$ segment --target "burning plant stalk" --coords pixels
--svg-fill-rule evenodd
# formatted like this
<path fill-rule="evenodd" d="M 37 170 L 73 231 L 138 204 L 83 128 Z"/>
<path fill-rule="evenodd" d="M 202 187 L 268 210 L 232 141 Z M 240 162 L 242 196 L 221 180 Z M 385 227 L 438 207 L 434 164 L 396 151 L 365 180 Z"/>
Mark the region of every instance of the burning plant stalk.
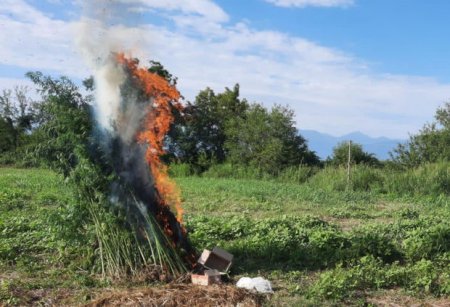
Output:
<path fill-rule="evenodd" d="M 97 93 L 96 109 L 99 126 L 94 143 L 94 154 L 103 169 L 109 169 L 110 184 L 108 194 L 105 198 L 126 216 L 125 223 L 105 223 L 101 214 L 91 208 L 90 212 L 94 222 L 99 244 L 102 273 L 115 276 L 137 272 L 145 266 L 156 265 L 173 275 L 187 271 L 185 265 L 193 262 L 194 252 L 187 240 L 186 232 L 182 225 L 182 211 L 179 191 L 167 173 L 167 167 L 160 158 L 164 153 L 164 141 L 172 123 L 174 110 L 181 111 L 182 107 L 179 101 L 180 95 L 176 88 L 162 77 L 139 66 L 136 59 L 127 58 L 124 54 L 112 54 L 105 65 L 96 75 Z M 106 88 L 120 95 L 109 100 L 111 109 L 102 113 L 106 106 L 102 98 L 107 97 L 109 93 L 103 93 Z M 183 260 L 180 256 L 180 250 L 184 256 Z M 177 213 L 172 213 L 171 208 Z"/>
<path fill-rule="evenodd" d="M 164 153 L 164 141 L 173 121 L 173 113 L 182 111 L 182 105 L 179 101 L 180 95 L 176 87 L 162 77 L 140 66 L 137 60 L 126 56 L 116 50 L 123 50 L 123 26 L 106 26 L 105 19 L 120 17 L 120 12 L 113 13 L 115 6 L 111 1 L 98 0 L 85 2 L 87 15 L 92 17 L 82 19 L 77 30 L 77 42 L 94 75 L 95 93 L 94 113 L 97 124 L 89 159 L 107 182 L 101 190 L 103 206 L 99 207 L 92 206 L 90 210 L 99 242 L 99 250 L 103 271 L 110 276 L 125 272 L 134 272 L 147 265 L 158 265 L 174 275 L 186 271 L 185 264 L 191 264 L 195 258 L 193 249 L 189 245 L 186 232 L 181 223 L 183 212 L 181 205 L 179 190 L 167 174 L 167 167 L 160 158 Z M 106 218 L 112 215 L 106 211 L 115 211 L 114 218 Z"/>

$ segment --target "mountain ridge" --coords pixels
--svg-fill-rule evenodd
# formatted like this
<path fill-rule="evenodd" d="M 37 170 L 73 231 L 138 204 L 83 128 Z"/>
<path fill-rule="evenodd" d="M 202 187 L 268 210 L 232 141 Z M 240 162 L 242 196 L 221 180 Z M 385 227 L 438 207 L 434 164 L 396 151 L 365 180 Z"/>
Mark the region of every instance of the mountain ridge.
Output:
<path fill-rule="evenodd" d="M 355 131 L 341 136 L 335 136 L 314 130 L 305 129 L 298 132 L 308 141 L 308 145 L 311 150 L 315 151 L 318 156 L 323 160 L 332 155 L 332 150 L 338 143 L 351 140 L 351 141 L 363 145 L 363 150 L 369 153 L 373 153 L 379 160 L 385 160 L 389 158 L 389 153 L 400 143 L 406 142 L 405 140 L 399 139 L 391 139 L 385 136 L 377 137 L 371 137 L 359 131 Z"/>

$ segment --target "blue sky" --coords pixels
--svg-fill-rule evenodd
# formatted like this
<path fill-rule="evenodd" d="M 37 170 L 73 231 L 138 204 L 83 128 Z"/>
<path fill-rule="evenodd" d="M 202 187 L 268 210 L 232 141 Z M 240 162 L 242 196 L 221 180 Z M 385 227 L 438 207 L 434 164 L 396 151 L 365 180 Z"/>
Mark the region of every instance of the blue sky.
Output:
<path fill-rule="evenodd" d="M 450 1 L 388 0 L 149 0 L 99 0 L 95 1 L 67 0 L 3 0 L 0 9 L 0 89 L 24 82 L 23 75 L 27 70 L 39 70 L 56 76 L 62 73 L 78 81 L 91 73 L 77 42 L 80 20 L 87 17 L 97 19 L 100 25 L 91 29 L 93 37 L 111 42 L 116 51 L 122 50 L 139 57 L 144 61 L 154 59 L 161 61 L 179 80 L 179 90 L 191 101 L 198 91 L 208 86 L 218 91 L 240 82 L 242 96 L 269 106 L 275 103 L 287 104 L 295 110 L 298 127 L 339 135 L 358 130 L 369 135 L 402 138 L 419 130 L 427 121 L 431 121 L 436 108 L 450 98 L 450 44 L 447 39 L 450 35 Z"/>
<path fill-rule="evenodd" d="M 246 19 L 250 21 L 253 27 L 260 29 L 273 29 L 293 35 L 300 36 L 324 46 L 338 49 L 354 56 L 359 57 L 370 63 L 373 69 L 379 72 L 433 76 L 443 81 L 450 82 L 450 44 L 446 38 L 450 37 L 450 23 L 448 17 L 450 10 L 450 1 L 444 0 L 355 0 L 352 5 L 328 8 L 309 6 L 301 9 L 295 8 L 278 7 L 260 0 L 223 0 L 217 1 L 232 17 L 236 21 Z"/>

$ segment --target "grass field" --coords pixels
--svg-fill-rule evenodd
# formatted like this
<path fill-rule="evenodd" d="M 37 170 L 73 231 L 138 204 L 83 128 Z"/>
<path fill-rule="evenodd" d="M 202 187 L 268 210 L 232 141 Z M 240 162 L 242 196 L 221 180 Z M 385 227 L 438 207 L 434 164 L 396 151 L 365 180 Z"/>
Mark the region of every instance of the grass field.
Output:
<path fill-rule="evenodd" d="M 403 196 L 399 197 L 362 191 L 356 192 L 322 190 L 310 184 L 299 184 L 271 181 L 183 177 L 176 179 L 181 189 L 186 216 L 185 221 L 193 244 L 200 250 L 218 245 L 232 252 L 236 257 L 231 276 L 235 281 L 241 276 L 264 276 L 273 282 L 275 293 L 266 304 L 270 305 L 301 306 L 387 304 L 394 302 L 405 306 L 427 302 L 450 306 L 450 210 L 447 199 L 436 201 Z M 77 205 L 69 187 L 55 174 L 47 170 L 0 168 L 0 304 L 83 304 L 109 287 L 119 288 L 137 286 L 129 283 L 113 284 L 103 281 L 90 269 L 96 256 L 92 245 L 89 227 L 81 230 L 70 229 L 75 219 L 84 218 L 77 216 Z"/>

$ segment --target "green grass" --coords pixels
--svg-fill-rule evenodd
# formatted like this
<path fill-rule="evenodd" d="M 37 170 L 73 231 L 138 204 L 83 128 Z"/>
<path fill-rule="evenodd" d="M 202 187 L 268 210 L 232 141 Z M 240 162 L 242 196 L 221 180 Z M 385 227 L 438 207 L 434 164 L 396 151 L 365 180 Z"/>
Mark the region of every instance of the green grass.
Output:
<path fill-rule="evenodd" d="M 191 239 L 200 249 L 220 245 L 235 254 L 237 260 L 232 272 L 238 276 L 248 275 L 252 276 L 263 275 L 274 281 L 279 290 L 272 300 L 272 304 L 302 305 L 341 304 L 345 305 L 365 303 L 375 293 L 396 289 L 399 295 L 413 296 L 417 300 L 421 297 L 447 297 L 450 293 L 448 279 L 450 268 L 446 259 L 450 259 L 450 213 L 448 197 L 413 197 L 370 191 L 348 191 L 331 188 L 316 188 L 313 182 L 297 184 L 287 182 L 240 179 L 183 177 L 176 179 L 182 190 L 187 223 Z M 376 271 L 378 275 L 371 277 L 371 271 Z"/>
<path fill-rule="evenodd" d="M 190 177 L 180 177 L 176 179 L 181 189 L 186 215 L 185 219 L 192 242 L 199 250 L 219 245 L 234 253 L 236 260 L 232 268 L 232 277 L 236 280 L 241 276 L 264 276 L 273 282 L 276 291 L 268 304 L 294 306 L 359 305 L 384 296 L 410 297 L 416 301 L 433 298 L 449 302 L 447 298 L 450 293 L 450 213 L 448 197 L 411 197 L 389 193 L 360 190 L 356 191 L 322 187 L 315 186 L 313 180 L 300 184 L 287 181 Z M 106 285 L 92 268 L 93 260 L 99 250 L 93 245 L 95 236 L 89 227 L 77 227 L 83 223 L 76 210 L 77 203 L 69 188 L 60 177 L 47 170 L 0 168 L 0 304 L 44 304 L 51 298 L 62 304 L 79 304 L 88 301 L 93 292 L 100 291 Z"/>
<path fill-rule="evenodd" d="M 85 262 L 89 257 L 90 250 L 87 245 L 85 234 L 77 232 L 70 228 L 70 221 L 76 220 L 76 212 L 70 209 L 76 207 L 74 198 L 70 191 L 62 182 L 61 178 L 50 171 L 38 169 L 20 169 L 0 168 L 0 303 L 23 304 L 37 303 L 41 300 L 39 292 L 43 289 L 49 293 L 59 293 L 65 289 L 76 289 L 71 291 L 71 300 L 85 295 L 85 290 L 95 285 L 95 281 L 86 269 L 90 264 Z"/>

